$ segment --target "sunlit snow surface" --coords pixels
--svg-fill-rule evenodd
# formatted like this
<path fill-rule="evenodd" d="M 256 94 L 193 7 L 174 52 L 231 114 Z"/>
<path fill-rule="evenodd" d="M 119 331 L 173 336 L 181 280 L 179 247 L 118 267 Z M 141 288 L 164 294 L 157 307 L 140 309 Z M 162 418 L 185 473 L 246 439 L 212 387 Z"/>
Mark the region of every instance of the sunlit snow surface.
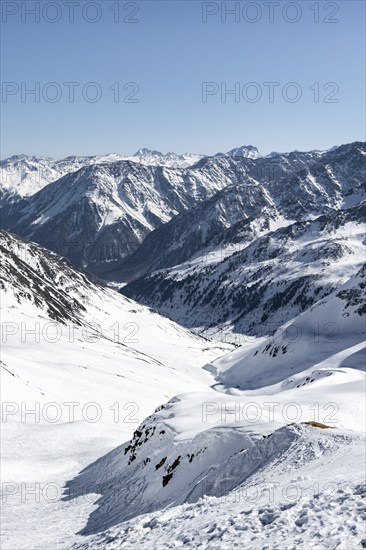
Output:
<path fill-rule="evenodd" d="M 4 549 L 184 548 L 309 549 L 361 549 L 364 533 L 365 389 L 365 341 L 364 289 L 365 269 L 361 269 L 342 286 L 269 337 L 236 349 L 203 340 L 172 322 L 109 289 L 98 286 L 47 251 L 2 233 L 2 364 L 1 368 L 3 485 L 2 528 Z M 332 427 L 324 429 L 300 423 L 313 420 Z M 70 403 L 74 403 L 74 419 L 70 422 Z M 327 322 L 337 327 L 332 338 Z M 24 408 L 37 410 L 25 416 Z"/>

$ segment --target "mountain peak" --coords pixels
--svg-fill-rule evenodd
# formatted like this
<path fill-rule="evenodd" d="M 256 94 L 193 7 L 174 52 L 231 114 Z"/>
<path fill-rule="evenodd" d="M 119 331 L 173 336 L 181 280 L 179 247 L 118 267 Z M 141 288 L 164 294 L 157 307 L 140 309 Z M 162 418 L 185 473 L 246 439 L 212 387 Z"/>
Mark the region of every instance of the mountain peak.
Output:
<path fill-rule="evenodd" d="M 132 156 L 137 157 L 139 157 L 149 155 L 162 157 L 163 155 L 162 153 L 156 150 L 152 150 L 148 148 L 141 148 Z"/>
<path fill-rule="evenodd" d="M 251 145 L 243 145 L 243 146 L 236 148 L 233 149 L 227 152 L 226 155 L 229 156 L 237 158 L 241 157 L 255 159 L 261 157 L 261 156 L 257 148 Z"/>

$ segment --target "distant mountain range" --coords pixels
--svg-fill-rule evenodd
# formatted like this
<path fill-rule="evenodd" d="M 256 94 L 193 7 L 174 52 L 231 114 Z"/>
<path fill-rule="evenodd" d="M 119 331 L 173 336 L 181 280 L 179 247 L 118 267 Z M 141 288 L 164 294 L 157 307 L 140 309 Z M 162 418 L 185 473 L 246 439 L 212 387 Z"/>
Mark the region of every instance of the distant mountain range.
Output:
<path fill-rule="evenodd" d="M 324 151 L 273 153 L 263 158 L 254 146 L 245 146 L 212 156 L 178 155 L 142 149 L 129 159 L 115 155 L 95 157 L 69 157 L 61 161 L 38 157 L 16 156 L 1 162 L 1 228 L 38 243 L 66 257 L 76 266 L 114 283 L 130 283 L 122 289 L 124 293 L 197 330 L 209 329 L 251 333 L 268 332 L 271 325 L 284 322 L 334 289 L 359 266 L 364 250 L 362 234 L 366 208 L 361 204 L 366 198 L 366 144 L 355 142 Z"/>
<path fill-rule="evenodd" d="M 163 166 L 171 168 L 185 168 L 194 164 L 206 155 L 189 154 L 178 154 L 171 152 L 164 154 L 158 151 L 145 148 L 141 148 L 132 156 L 112 154 L 89 156 L 70 156 L 60 160 L 39 156 L 15 155 L 0 161 L 0 184 L 2 188 L 23 196 L 31 196 L 50 183 L 69 173 L 74 172 L 86 166 L 97 164 L 112 163 L 125 160 L 150 166 Z M 250 158 L 257 158 L 261 156 L 256 147 L 250 145 L 237 148 L 225 153 L 217 153 L 217 156 L 243 157 Z"/>
<path fill-rule="evenodd" d="M 4 160 L 0 161 L 0 180 L 1 186 L 12 192 L 17 193 L 22 196 L 28 196 L 32 195 L 50 183 L 59 179 L 66 174 L 76 171 L 83 167 L 97 164 L 112 163 L 125 160 L 146 165 L 174 167 L 185 167 L 195 163 L 203 156 L 199 155 L 179 155 L 172 153 L 164 154 L 144 148 L 139 150 L 132 156 L 128 156 L 116 154 L 111 154 L 91 156 L 70 156 L 60 160 L 56 160 L 48 157 L 20 155 L 15 155 Z"/>

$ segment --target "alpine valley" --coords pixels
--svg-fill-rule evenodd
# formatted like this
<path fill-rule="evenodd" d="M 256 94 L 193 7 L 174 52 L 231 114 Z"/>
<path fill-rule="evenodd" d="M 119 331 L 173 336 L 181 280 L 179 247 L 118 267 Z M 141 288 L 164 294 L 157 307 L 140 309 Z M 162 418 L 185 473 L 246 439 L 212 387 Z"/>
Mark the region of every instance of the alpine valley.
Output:
<path fill-rule="evenodd" d="M 366 252 L 366 143 L 354 142 L 323 151 L 272 153 L 263 157 L 252 144 L 214 155 L 179 154 L 140 149 L 133 157 L 116 154 L 62 159 L 19 155 L 0 161 L 0 237 L 2 452 L 2 546 L 4 550 L 188 549 L 305 550 L 353 550 L 366 548 L 365 414 Z"/>

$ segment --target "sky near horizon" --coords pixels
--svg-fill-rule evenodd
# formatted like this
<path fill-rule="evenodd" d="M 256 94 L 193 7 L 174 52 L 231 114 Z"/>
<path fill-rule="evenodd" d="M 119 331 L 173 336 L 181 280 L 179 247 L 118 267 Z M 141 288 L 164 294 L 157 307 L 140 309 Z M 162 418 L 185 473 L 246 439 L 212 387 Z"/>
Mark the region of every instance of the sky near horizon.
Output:
<path fill-rule="evenodd" d="M 108 153 L 132 154 L 141 147 L 167 151 L 212 154 L 246 144 L 255 145 L 263 155 L 275 151 L 326 149 L 342 143 L 365 139 L 365 3 L 361 1 L 252 1 L 206 2 L 196 1 L 70 1 L 3 1 L 1 5 L 1 80 L 1 158 L 22 153 L 61 158 L 70 155 L 88 155 Z"/>

